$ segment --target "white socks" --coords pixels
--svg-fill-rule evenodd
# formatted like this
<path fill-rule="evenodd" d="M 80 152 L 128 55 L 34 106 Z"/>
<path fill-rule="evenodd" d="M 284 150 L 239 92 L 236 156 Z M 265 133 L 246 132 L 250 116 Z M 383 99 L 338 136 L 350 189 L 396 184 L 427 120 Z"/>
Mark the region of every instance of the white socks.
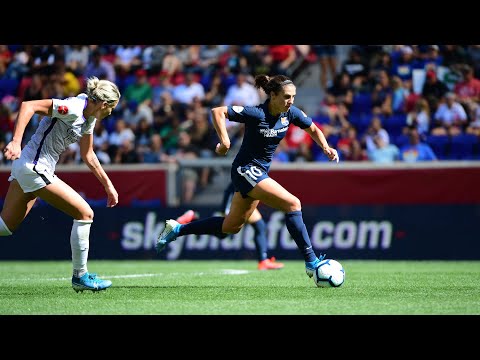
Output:
<path fill-rule="evenodd" d="M 12 233 L 8 228 L 2 218 L 0 216 L 0 236 L 7 236 L 12 235 Z"/>
<path fill-rule="evenodd" d="M 89 245 L 89 240 L 90 228 L 93 220 L 74 220 L 71 232 L 70 240 L 72 256 L 73 270 L 73 276 L 80 277 L 84 275 L 87 271 L 87 264 Z"/>

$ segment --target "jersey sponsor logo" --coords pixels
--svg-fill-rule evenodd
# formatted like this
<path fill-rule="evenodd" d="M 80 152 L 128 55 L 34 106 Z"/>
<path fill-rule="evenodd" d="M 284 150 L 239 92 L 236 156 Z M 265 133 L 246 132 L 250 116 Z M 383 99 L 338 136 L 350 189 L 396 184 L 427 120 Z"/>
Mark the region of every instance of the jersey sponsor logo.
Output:
<path fill-rule="evenodd" d="M 64 105 L 61 105 L 59 106 L 57 111 L 62 115 L 66 115 L 68 112 L 68 107 Z"/>
<path fill-rule="evenodd" d="M 232 109 L 237 113 L 241 113 L 244 109 L 244 107 L 242 106 L 232 106 Z"/>
<path fill-rule="evenodd" d="M 281 120 L 281 124 L 285 126 L 287 126 L 289 123 L 288 119 L 286 118 L 288 117 L 282 117 Z"/>
<path fill-rule="evenodd" d="M 69 128 L 67 131 L 67 135 L 64 140 L 66 146 L 70 145 L 72 143 L 76 142 L 80 139 L 81 135 L 81 133 L 77 130 L 73 128 Z"/>
<path fill-rule="evenodd" d="M 269 138 L 273 137 L 277 137 L 278 134 L 284 132 L 288 130 L 288 126 L 277 130 L 273 129 L 260 129 L 259 131 L 261 135 L 262 133 L 264 137 L 268 137 Z"/>

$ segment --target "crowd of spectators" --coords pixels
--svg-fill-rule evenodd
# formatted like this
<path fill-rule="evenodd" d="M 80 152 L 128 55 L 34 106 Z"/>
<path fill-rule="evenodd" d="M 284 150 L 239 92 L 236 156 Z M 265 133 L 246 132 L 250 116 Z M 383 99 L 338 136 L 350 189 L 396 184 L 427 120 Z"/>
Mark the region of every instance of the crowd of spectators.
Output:
<path fill-rule="evenodd" d="M 337 146 L 344 161 L 403 162 L 446 160 L 480 160 L 480 79 L 480 45 L 356 45 L 351 47 L 346 60 L 341 63 L 332 83 L 325 90 L 325 96 L 314 119 L 319 122 L 332 145 Z M 311 159 L 317 161 L 326 160 L 314 143 Z"/>
<path fill-rule="evenodd" d="M 86 79 L 91 76 L 111 80 L 119 86 L 122 96 L 120 104 L 104 122 L 97 122 L 95 130 L 95 151 L 103 164 L 176 162 L 180 158 L 212 158 L 217 139 L 211 122 L 209 108 L 220 105 L 255 105 L 265 100 L 266 95 L 252 85 L 255 75 L 265 73 L 270 75 L 283 74 L 295 79 L 311 66 L 320 65 L 318 112 L 310 114 L 323 130 L 332 146 L 338 148 L 341 160 L 377 162 L 474 159 L 480 158 L 478 141 L 480 134 L 480 45 L 352 45 L 346 59 L 340 62 L 334 45 L 0 45 L 0 151 L 10 141 L 19 104 L 25 100 L 72 97 L 83 91 Z M 328 160 L 303 130 L 291 127 L 275 156 L 275 161 L 323 161 Z M 208 184 L 211 174 L 207 169 L 188 175 L 184 191 L 186 202 L 194 195 L 196 183 L 202 188 Z M 74 143 L 61 155 L 60 164 L 81 162 L 78 146 Z M 240 145 L 243 127 L 231 122 L 229 129 L 234 147 Z M 23 142 L 28 140 L 41 119 L 35 115 L 26 130 Z M 0 155 L 0 166 L 9 164 Z"/>

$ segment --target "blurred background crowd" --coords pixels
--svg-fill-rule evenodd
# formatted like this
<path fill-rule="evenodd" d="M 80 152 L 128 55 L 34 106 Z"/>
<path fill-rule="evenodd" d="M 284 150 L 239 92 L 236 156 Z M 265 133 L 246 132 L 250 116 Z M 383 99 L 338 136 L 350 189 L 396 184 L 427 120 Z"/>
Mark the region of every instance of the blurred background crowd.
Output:
<path fill-rule="evenodd" d="M 339 45 L 0 45 L 0 151 L 11 140 L 15 117 L 21 102 L 27 100 L 75 96 L 84 90 L 86 79 L 91 76 L 111 80 L 118 85 L 122 94 L 121 102 L 110 117 L 95 125 L 95 151 L 102 164 L 120 164 L 176 162 L 180 159 L 212 158 L 217 139 L 210 117 L 210 108 L 219 105 L 256 105 L 265 100 L 266 95 L 252 85 L 256 74 L 283 74 L 292 78 L 297 86 L 296 105 L 305 110 L 323 130 L 330 144 L 338 149 L 342 161 L 365 161 L 386 163 L 398 161 L 475 160 L 480 158 L 479 144 L 480 130 L 480 45 L 348 45 L 344 57 L 339 57 Z M 275 162 L 327 161 L 322 152 L 304 131 L 292 126 L 275 154 Z M 77 144 L 73 144 L 61 155 L 60 164 L 81 163 Z M 238 124 L 228 123 L 233 148 L 241 144 L 243 127 Z M 24 143 L 31 137 L 41 119 L 35 115 L 25 132 Z M 313 95 L 302 101 L 302 88 L 314 82 Z M 199 186 L 207 186 L 209 179 L 209 171 L 198 173 Z M 0 153 L 0 166 L 10 164 Z"/>

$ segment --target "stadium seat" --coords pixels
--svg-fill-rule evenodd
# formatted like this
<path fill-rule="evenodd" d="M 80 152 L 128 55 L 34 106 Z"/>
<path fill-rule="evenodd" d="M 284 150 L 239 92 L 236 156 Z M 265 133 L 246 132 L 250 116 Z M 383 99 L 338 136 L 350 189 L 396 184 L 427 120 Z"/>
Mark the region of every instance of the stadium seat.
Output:
<path fill-rule="evenodd" d="M 315 123 L 320 124 L 329 124 L 330 122 L 330 117 L 327 115 L 322 114 L 318 114 L 314 116 L 312 116 L 312 119 Z"/>
<path fill-rule="evenodd" d="M 351 109 L 351 114 L 370 114 L 372 110 L 372 103 L 371 94 L 369 93 L 358 93 L 353 96 L 353 99 Z"/>
<path fill-rule="evenodd" d="M 124 77 L 118 77 L 117 80 L 117 84 L 121 92 L 125 91 L 125 90 L 130 84 L 134 84 L 136 79 L 134 75 L 128 75 Z"/>
<path fill-rule="evenodd" d="M 335 148 L 336 147 L 338 142 L 340 138 L 340 136 L 339 135 L 331 134 L 327 137 L 327 140 L 330 146 Z"/>
<path fill-rule="evenodd" d="M 401 134 L 402 133 L 402 129 L 407 125 L 406 122 L 407 115 L 405 114 L 393 114 L 392 116 L 382 119 L 382 123 L 384 127 L 391 136 L 397 136 Z"/>
<path fill-rule="evenodd" d="M 452 137 L 451 141 L 451 145 L 450 152 L 448 158 L 452 160 L 470 160 L 474 159 L 476 151 L 478 147 L 479 140 L 477 136 L 472 134 L 462 134 Z"/>
<path fill-rule="evenodd" d="M 451 144 L 449 135 L 429 135 L 426 139 L 426 143 L 430 146 L 439 160 L 448 160 L 449 158 L 450 146 Z"/>
<path fill-rule="evenodd" d="M 393 144 L 400 148 L 403 146 L 408 144 L 409 143 L 409 139 L 408 135 L 402 134 L 396 136 L 392 136 Z"/>
<path fill-rule="evenodd" d="M 0 99 L 7 95 L 17 96 L 17 92 L 19 85 L 19 80 L 15 79 L 5 78 L 4 79 L 0 79 Z"/>
<path fill-rule="evenodd" d="M 351 124 L 355 127 L 359 136 L 362 136 L 368 128 L 370 124 L 371 120 L 373 116 L 371 113 L 357 114 L 351 113 L 353 114 L 350 114 L 348 119 Z"/>

